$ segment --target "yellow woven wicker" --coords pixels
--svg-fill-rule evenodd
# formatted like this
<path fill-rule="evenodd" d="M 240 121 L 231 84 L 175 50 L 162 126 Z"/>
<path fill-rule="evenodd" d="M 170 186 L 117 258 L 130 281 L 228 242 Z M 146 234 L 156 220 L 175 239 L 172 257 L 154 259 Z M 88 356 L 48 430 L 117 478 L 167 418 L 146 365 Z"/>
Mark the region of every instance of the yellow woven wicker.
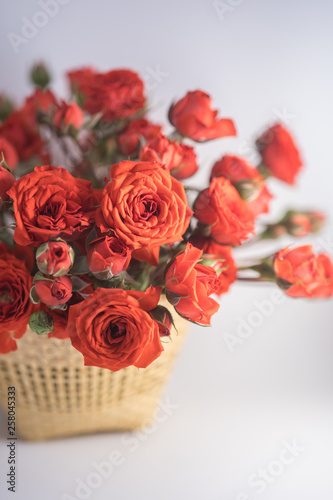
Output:
<path fill-rule="evenodd" d="M 117 372 L 94 367 L 84 367 L 82 354 L 72 347 L 69 339 L 62 340 L 40 337 L 29 330 L 18 342 L 18 350 L 5 355 L 0 355 L 0 400 L 6 412 L 8 401 L 8 386 L 14 386 L 16 391 L 16 424 L 18 435 L 27 440 L 42 440 L 84 433 L 123 430 L 134 430 L 147 424 L 151 419 L 159 401 L 160 396 L 184 337 L 188 323 L 181 318 L 176 317 L 178 333 L 173 332 L 172 339 L 166 338 L 164 344 L 165 350 L 159 358 L 146 369 L 140 369 L 129 367 Z"/>

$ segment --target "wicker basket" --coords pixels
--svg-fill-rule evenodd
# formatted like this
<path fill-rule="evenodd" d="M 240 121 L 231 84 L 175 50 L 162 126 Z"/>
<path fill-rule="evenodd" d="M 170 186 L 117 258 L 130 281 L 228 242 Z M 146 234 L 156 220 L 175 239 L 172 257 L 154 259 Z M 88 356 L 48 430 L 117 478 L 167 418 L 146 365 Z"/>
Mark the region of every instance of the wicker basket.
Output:
<path fill-rule="evenodd" d="M 18 434 L 26 440 L 42 440 L 78 434 L 106 431 L 134 430 L 146 425 L 151 419 L 158 404 L 161 392 L 183 340 L 188 324 L 183 318 L 176 317 L 178 333 L 174 332 L 171 339 L 167 338 L 163 344 L 165 349 L 161 356 L 146 369 L 140 369 L 129 367 L 116 372 L 105 369 L 84 366 L 82 354 L 72 347 L 69 339 L 62 340 L 39 337 L 29 330 L 18 342 L 18 350 L 5 355 L 0 355 L 0 400 L 6 412 L 8 401 L 8 386 L 14 386 L 16 393 L 16 426 Z"/>

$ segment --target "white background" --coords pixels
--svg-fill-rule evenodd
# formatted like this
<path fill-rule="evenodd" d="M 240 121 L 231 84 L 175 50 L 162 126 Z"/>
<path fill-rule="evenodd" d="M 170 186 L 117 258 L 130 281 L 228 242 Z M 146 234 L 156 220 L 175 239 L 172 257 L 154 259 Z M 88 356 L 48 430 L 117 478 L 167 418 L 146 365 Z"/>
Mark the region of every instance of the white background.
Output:
<path fill-rule="evenodd" d="M 6 429 L 4 415 L 1 420 L 2 438 L 0 445 L 0 497 L 21 500 L 65 500 L 67 494 L 74 498 L 78 478 L 85 481 L 94 470 L 92 461 L 101 462 L 118 449 L 124 462 L 87 497 L 93 500 L 182 500 L 187 497 L 193 500 L 296 500 L 331 500 L 333 496 L 332 456 L 333 442 L 333 363 L 332 301 L 314 302 L 286 300 L 231 353 L 228 349 L 223 336 L 226 332 L 236 334 L 241 321 L 259 308 L 254 302 L 270 299 L 272 288 L 237 285 L 222 300 L 211 329 L 193 327 L 162 399 L 177 406 L 168 418 L 149 433 L 148 429 L 135 437 L 136 449 L 120 434 L 80 437 L 46 443 L 18 443 L 18 478 L 16 495 L 6 491 L 5 478 L 7 452 L 5 446 Z M 37 0 L 1 1 L 1 88 L 20 101 L 29 90 L 27 71 L 33 62 L 45 60 L 53 70 L 56 90 L 65 95 L 67 89 L 62 73 L 69 69 L 90 64 L 102 70 L 127 66 L 139 71 L 149 86 L 152 117 L 165 123 L 168 105 L 187 91 L 200 88 L 209 92 L 224 116 L 235 119 L 239 135 L 199 147 L 202 170 L 191 183 L 205 185 L 211 163 L 226 151 L 243 154 L 255 162 L 255 156 L 249 144 L 264 127 L 282 117 L 301 145 L 305 166 L 295 190 L 273 181 L 271 188 L 279 199 L 273 203 L 273 213 L 277 214 L 286 206 L 321 208 L 328 214 L 333 214 L 332 133 L 332 92 L 333 4 L 328 0 L 224 0 L 229 7 L 225 15 L 209 0 L 155 0 L 135 1 L 71 0 L 15 53 L 7 35 L 11 32 L 20 35 L 25 17 L 32 20 L 40 8 Z M 261 494 L 246 482 L 261 467 L 267 468 L 294 439 L 304 449 Z M 333 252 L 333 231 L 329 222 L 326 232 L 312 239 L 317 249 Z M 156 78 L 158 68 L 163 75 Z"/>

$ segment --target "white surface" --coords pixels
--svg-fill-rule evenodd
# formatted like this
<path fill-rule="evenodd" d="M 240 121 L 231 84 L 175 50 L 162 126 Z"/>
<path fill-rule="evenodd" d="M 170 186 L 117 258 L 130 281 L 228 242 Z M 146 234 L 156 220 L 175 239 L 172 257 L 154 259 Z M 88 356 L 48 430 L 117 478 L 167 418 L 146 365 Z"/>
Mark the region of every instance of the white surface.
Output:
<path fill-rule="evenodd" d="M 217 500 L 296 500 L 331 500 L 333 495 L 332 460 L 333 438 L 332 300 L 317 303 L 287 300 L 272 312 L 231 354 L 222 336 L 227 332 L 235 334 L 242 319 L 247 321 L 258 308 L 254 301 L 271 300 L 272 288 L 237 285 L 222 301 L 212 329 L 193 328 L 162 400 L 178 405 L 167 419 L 129 442 L 122 434 L 91 436 L 38 444 L 18 442 L 18 478 L 16 495 L 7 492 L 4 478 L 6 469 L 5 420 L 1 419 L 2 439 L 0 443 L 0 497 L 21 500 L 66 500 L 65 493 L 75 498 L 76 478 L 85 481 L 95 470 L 91 462 L 104 462 L 117 449 L 124 461 L 86 497 L 95 500 L 164 500 L 168 499 Z M 27 70 L 34 61 L 46 59 L 56 76 L 56 89 L 65 94 L 62 71 L 90 63 L 98 68 L 133 67 L 142 74 L 152 89 L 150 96 L 154 111 L 151 116 L 163 121 L 169 102 L 191 89 L 201 88 L 209 92 L 225 117 L 234 117 L 239 133 L 238 138 L 223 139 L 200 147 L 201 162 L 207 167 L 225 151 L 254 156 L 246 142 L 279 114 L 287 114 L 287 124 L 301 144 L 306 165 L 295 190 L 274 182 L 272 189 L 280 199 L 273 204 L 274 214 L 290 203 L 303 207 L 320 207 L 333 214 L 332 183 L 332 99 L 333 77 L 331 59 L 333 39 L 332 25 L 333 5 L 330 1 L 293 0 L 225 0 L 224 5 L 235 6 L 220 19 L 211 1 L 102 1 L 70 0 L 16 55 L 6 37 L 9 32 L 21 33 L 23 16 L 31 20 L 39 8 L 38 1 L 1 2 L 6 14 L 1 17 L 1 88 L 18 98 L 28 91 Z M 261 467 L 273 467 L 280 475 L 260 494 L 246 482 Z M 275 464 L 287 444 L 294 440 L 304 448 L 290 465 Z M 333 232 L 330 225 L 324 235 L 313 239 L 317 247 L 333 253 Z M 157 65 L 164 74 L 158 82 L 149 76 Z M 191 184 L 206 182 L 207 173 L 204 169 Z"/>

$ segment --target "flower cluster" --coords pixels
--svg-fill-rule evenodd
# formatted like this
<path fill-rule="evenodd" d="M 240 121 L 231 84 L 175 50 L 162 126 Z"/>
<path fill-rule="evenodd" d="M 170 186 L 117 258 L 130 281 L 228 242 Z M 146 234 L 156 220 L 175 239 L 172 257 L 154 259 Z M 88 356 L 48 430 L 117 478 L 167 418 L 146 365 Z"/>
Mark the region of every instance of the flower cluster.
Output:
<path fill-rule="evenodd" d="M 40 65 L 31 72 L 35 89 L 20 107 L 15 107 L 5 95 L 0 96 L 0 220 L 0 353 L 7 353 L 18 348 L 17 340 L 25 334 L 28 325 L 36 334 L 70 340 L 74 348 L 83 353 L 84 363 L 116 371 L 129 366 L 145 368 L 163 353 L 163 337 L 169 337 L 172 331 L 174 313 L 200 325 L 210 325 L 212 316 L 219 310 L 218 298 L 225 293 L 236 280 L 273 281 L 291 297 L 319 298 L 333 296 L 333 265 L 328 255 L 315 255 L 309 245 L 293 248 L 288 247 L 246 268 L 236 266 L 233 250 L 245 243 L 288 235 L 300 237 L 319 230 L 325 217 L 318 212 L 290 210 L 276 223 L 263 225 L 259 232 L 261 214 L 268 214 L 273 196 L 269 182 L 273 178 L 293 185 L 302 165 L 298 149 L 289 131 L 282 124 L 275 124 L 259 135 L 256 144 L 259 160 L 256 166 L 233 154 L 226 154 L 212 163 L 209 184 L 202 189 L 187 186 L 186 181 L 198 172 L 199 164 L 195 144 L 237 135 L 233 120 L 219 116 L 208 94 L 200 90 L 191 91 L 169 107 L 168 118 L 174 129 L 166 133 L 161 125 L 149 121 L 144 83 L 135 71 L 122 69 L 101 73 L 89 67 L 71 71 L 67 74 L 72 94 L 69 100 L 59 99 L 49 87 L 50 79 L 46 69 Z M 162 295 L 169 302 L 168 308 L 160 303 Z"/>

